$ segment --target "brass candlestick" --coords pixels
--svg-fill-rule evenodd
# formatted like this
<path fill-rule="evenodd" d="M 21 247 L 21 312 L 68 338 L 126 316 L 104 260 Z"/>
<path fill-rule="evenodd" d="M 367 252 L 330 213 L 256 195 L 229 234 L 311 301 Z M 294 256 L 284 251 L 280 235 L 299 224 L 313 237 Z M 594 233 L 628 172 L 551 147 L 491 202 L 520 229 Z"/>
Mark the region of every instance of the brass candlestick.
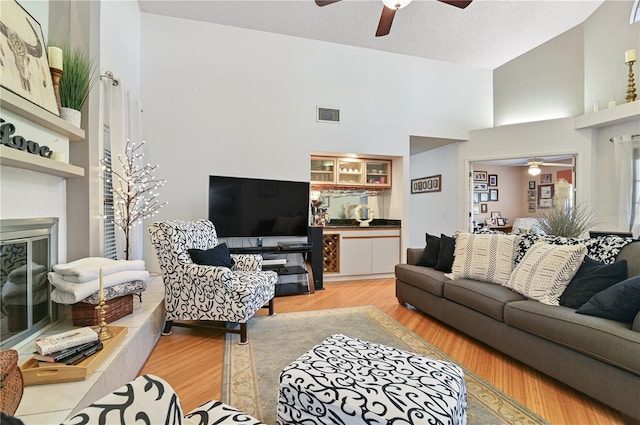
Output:
<path fill-rule="evenodd" d="M 629 67 L 628 82 L 626 100 L 627 102 L 631 102 L 635 101 L 637 97 L 636 92 L 635 84 L 634 80 L 633 65 L 636 62 L 632 60 L 633 61 L 625 62 L 627 63 Z"/>
<path fill-rule="evenodd" d="M 60 81 L 64 73 L 62 70 L 55 68 L 50 68 L 55 96 L 59 112 L 61 109 L 60 86 Z"/>
<path fill-rule="evenodd" d="M 106 317 L 105 319 L 107 309 L 106 302 L 101 294 L 99 302 L 95 309 L 98 310 L 98 318 L 99 326 L 98 330 L 99 338 L 102 341 L 110 339 L 112 336 L 107 327 Z"/>

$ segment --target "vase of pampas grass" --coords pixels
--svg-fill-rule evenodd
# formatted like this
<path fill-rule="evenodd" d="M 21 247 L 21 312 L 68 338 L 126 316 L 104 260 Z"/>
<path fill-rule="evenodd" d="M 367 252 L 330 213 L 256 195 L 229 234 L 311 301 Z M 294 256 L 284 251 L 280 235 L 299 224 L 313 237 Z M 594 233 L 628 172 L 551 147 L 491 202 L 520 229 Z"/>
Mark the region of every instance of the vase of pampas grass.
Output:
<path fill-rule="evenodd" d="M 63 69 L 64 73 L 61 79 L 60 84 L 61 117 L 76 126 L 80 128 L 81 116 L 81 110 L 93 86 L 98 79 L 98 75 L 95 63 L 83 50 L 66 45 L 62 45 L 63 57 Z"/>

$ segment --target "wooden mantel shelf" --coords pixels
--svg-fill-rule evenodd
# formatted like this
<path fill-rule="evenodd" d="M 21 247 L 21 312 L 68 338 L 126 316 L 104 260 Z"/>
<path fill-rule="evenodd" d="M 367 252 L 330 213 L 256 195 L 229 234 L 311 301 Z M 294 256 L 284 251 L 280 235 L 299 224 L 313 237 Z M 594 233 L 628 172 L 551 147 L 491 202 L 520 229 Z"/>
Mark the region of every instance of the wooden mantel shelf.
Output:
<path fill-rule="evenodd" d="M 84 168 L 32 154 L 6 146 L 0 144 L 0 165 L 20 168 L 54 175 L 65 178 L 84 177 Z"/>
<path fill-rule="evenodd" d="M 574 129 L 600 128 L 613 125 L 629 121 L 640 119 L 640 100 L 621 104 L 614 107 L 598 111 L 575 117 L 574 120 Z"/>
<path fill-rule="evenodd" d="M 69 138 L 69 141 L 76 142 L 85 140 L 85 131 L 75 126 L 46 110 L 36 105 L 8 90 L 0 86 L 0 108 L 13 113 L 25 119 Z"/>

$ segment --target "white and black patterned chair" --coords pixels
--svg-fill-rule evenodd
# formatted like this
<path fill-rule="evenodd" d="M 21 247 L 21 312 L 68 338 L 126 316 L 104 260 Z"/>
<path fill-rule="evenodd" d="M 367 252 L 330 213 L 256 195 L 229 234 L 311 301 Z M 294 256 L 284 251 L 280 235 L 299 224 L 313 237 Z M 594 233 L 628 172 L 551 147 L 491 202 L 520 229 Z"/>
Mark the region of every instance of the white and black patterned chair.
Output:
<path fill-rule="evenodd" d="M 162 272 L 163 281 L 165 286 L 165 323 L 163 335 L 170 334 L 172 326 L 191 326 L 177 321 L 208 321 L 221 322 L 226 332 L 241 333 L 241 343 L 247 343 L 247 332 L 246 323 L 260 308 L 268 304 L 270 315 L 274 312 L 275 285 L 278 278 L 274 271 L 262 271 L 262 256 L 254 254 L 231 255 L 235 263 L 231 268 L 216 266 L 206 266 L 193 263 L 187 250 L 192 249 L 209 250 L 219 245 L 215 226 L 209 220 L 202 220 L 184 221 L 176 220 L 153 223 L 149 228 L 152 243 L 156 250 Z M 240 324 L 240 329 L 228 326 L 228 324 Z"/>
<path fill-rule="evenodd" d="M 219 401 L 211 400 L 185 415 L 178 396 L 168 382 L 156 376 L 150 375 L 143 375 L 98 400 L 65 421 L 62 425 L 124 424 L 161 424 L 170 425 L 193 424 L 202 425 L 225 424 L 264 425 L 255 418 Z"/>

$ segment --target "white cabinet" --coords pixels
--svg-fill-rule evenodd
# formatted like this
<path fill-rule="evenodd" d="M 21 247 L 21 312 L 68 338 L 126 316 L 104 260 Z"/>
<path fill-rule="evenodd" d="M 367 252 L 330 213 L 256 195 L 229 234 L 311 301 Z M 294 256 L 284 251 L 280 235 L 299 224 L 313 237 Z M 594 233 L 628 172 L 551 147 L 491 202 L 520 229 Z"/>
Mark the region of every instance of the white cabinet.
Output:
<path fill-rule="evenodd" d="M 388 229 L 372 228 L 370 229 L 353 229 L 336 231 L 340 235 L 339 242 L 339 250 L 340 262 L 339 270 L 336 274 L 330 273 L 324 274 L 328 281 L 333 277 L 348 277 L 359 276 L 386 275 L 394 273 L 395 265 L 400 262 L 400 255 L 401 245 L 399 228 Z"/>

